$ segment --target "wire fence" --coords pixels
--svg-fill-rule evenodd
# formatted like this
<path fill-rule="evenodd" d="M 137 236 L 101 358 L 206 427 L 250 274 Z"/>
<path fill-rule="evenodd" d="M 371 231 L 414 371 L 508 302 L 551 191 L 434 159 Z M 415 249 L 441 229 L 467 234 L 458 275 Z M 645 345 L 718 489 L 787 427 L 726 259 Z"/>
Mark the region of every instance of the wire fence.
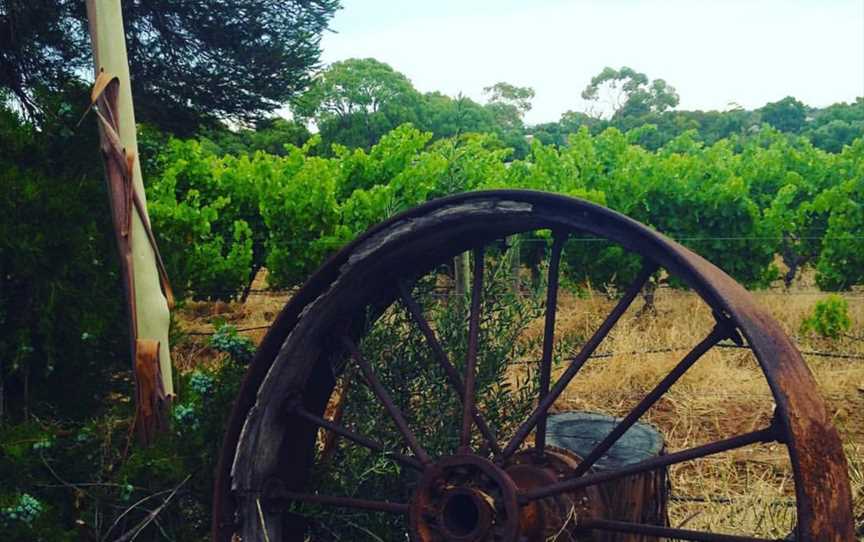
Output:
<path fill-rule="evenodd" d="M 758 297 L 763 296 L 793 297 L 804 296 L 827 296 L 833 294 L 837 294 L 848 300 L 864 299 L 864 293 L 856 290 L 843 292 L 832 292 L 813 289 L 809 290 L 780 291 L 774 290 L 751 290 L 751 294 Z M 297 292 L 298 288 L 255 288 L 248 291 L 248 295 L 257 295 L 277 297 L 289 296 Z M 203 300 L 212 299 L 218 299 L 224 296 L 238 296 L 242 291 L 225 289 L 216 289 L 204 291 L 195 291 L 194 294 Z M 665 295 L 680 296 L 689 296 L 693 295 L 692 291 L 683 288 L 679 289 L 666 285 L 659 285 L 656 291 Z M 450 297 L 461 295 L 454 292 L 452 287 L 442 286 L 434 289 L 437 297 Z M 604 294 L 602 290 L 596 290 L 595 295 L 615 299 Z M 525 294 L 526 297 L 531 294 Z"/>
<path fill-rule="evenodd" d="M 673 346 L 667 347 L 619 352 L 601 352 L 590 355 L 588 359 L 595 359 L 610 358 L 622 356 L 655 355 L 654 354 L 670 353 L 690 350 L 693 346 Z M 864 354 L 849 352 L 836 352 L 809 350 L 799 350 L 801 354 L 807 356 L 845 359 L 864 360 Z M 235 332 L 250 332 L 267 330 L 272 326 L 269 324 L 250 327 L 236 328 Z M 714 346 L 717 348 L 728 349 L 751 350 L 749 346 L 721 343 Z M 213 336 L 217 331 L 200 331 L 184 332 L 188 336 Z M 516 360 L 515 364 L 527 365 L 539 363 L 541 360 Z M 562 357 L 566 359 L 574 359 L 575 353 Z M 861 340 L 861 337 L 850 337 L 854 339 Z"/>

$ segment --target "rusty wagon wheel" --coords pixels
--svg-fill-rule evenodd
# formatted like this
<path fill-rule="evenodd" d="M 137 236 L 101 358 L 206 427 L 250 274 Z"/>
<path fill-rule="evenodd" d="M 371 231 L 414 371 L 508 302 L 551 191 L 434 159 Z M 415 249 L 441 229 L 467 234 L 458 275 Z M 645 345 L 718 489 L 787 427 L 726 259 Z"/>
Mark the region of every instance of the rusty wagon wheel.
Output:
<path fill-rule="evenodd" d="M 733 279 L 699 256 L 660 234 L 614 211 L 577 199 L 530 191 L 490 191 L 464 194 L 427 203 L 376 226 L 329 260 L 286 305 L 264 340 L 242 386 L 225 437 L 215 491 L 213 533 L 217 542 L 305 540 L 303 507 L 358 509 L 399 518 L 402 540 L 533 540 L 566 522 L 548 511 L 562 503 L 586 503 L 597 484 L 758 443 L 776 442 L 787 449 L 795 484 L 796 540 L 848 541 L 853 539 L 849 482 L 841 444 L 804 360 L 778 326 Z M 633 301 L 651 275 L 661 268 L 696 292 L 714 313 L 715 327 L 583 458 L 569 458 L 546 445 L 546 413 Z M 480 304 L 484 273 L 484 248 L 507 236 L 539 230 L 553 231 L 537 399 L 528 416 L 507 435 L 499 435 L 486 422 L 474 399 Z M 776 404 L 772 422 L 760 429 L 648 459 L 618 470 L 598 472 L 590 467 L 705 353 L 725 338 L 747 343 L 757 360 Z M 427 451 L 409 422 L 408 404 L 396 404 L 360 346 L 370 322 L 395 303 L 401 306 L 429 345 L 430 359 L 461 403 L 457 449 L 441 457 Z M 641 258 L 642 271 L 595 332 L 582 345 L 553 385 L 550 379 L 561 252 L 565 239 L 574 234 L 595 236 L 617 244 Z M 404 501 L 384 500 L 377 494 L 344 495 L 318 491 L 309 480 L 321 455 L 320 428 L 350 444 L 385 454 L 402 467 L 397 481 L 404 486 Z M 464 251 L 474 251 L 474 265 L 464 364 L 449 358 L 412 290 L 415 281 Z M 373 436 L 358 434 L 326 414 L 340 376 L 349 372 L 386 411 L 403 442 L 397 449 L 388 448 Z M 576 533 L 619 532 L 682 540 L 719 541 L 751 541 L 757 538 L 619 521 L 586 513 L 577 515 Z"/>

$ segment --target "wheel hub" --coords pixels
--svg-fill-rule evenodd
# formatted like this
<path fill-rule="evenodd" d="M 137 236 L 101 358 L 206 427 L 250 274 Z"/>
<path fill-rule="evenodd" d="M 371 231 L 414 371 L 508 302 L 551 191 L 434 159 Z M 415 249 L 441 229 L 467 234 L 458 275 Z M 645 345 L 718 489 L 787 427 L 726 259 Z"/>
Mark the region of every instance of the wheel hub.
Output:
<path fill-rule="evenodd" d="M 519 511 L 516 499 L 516 487 L 507 473 L 489 461 L 478 456 L 461 454 L 445 457 L 427 470 L 414 493 L 411 503 L 409 518 L 412 538 L 417 541 L 427 542 L 449 540 L 469 542 L 489 540 L 515 541 L 519 533 Z"/>
<path fill-rule="evenodd" d="M 557 482 L 571 473 L 580 462 L 576 456 L 565 451 L 549 447 L 540 459 L 531 450 L 516 454 L 504 469 L 479 456 L 463 454 L 446 457 L 427 470 L 414 492 L 410 509 L 410 526 L 413 540 L 425 542 L 442 541 L 476 542 L 490 540 L 501 541 L 543 541 L 556 538 L 561 533 L 576 526 L 580 520 L 602 517 L 602 500 L 594 487 L 534 501 L 520 506 L 517 500 L 517 492 L 530 490 Z"/>

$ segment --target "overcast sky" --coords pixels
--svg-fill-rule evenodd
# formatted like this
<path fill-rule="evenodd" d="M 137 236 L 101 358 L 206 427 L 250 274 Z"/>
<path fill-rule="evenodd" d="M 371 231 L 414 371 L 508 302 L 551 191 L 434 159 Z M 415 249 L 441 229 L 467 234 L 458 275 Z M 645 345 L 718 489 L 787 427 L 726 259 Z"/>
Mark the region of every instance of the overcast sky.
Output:
<path fill-rule="evenodd" d="M 791 94 L 812 106 L 823 106 L 864 95 L 864 0 L 383 0 L 343 0 L 344 8 L 335 15 L 330 33 L 322 41 L 324 63 L 355 57 L 375 57 L 408 76 L 420 91 L 438 90 L 450 95 L 461 93 L 482 101 L 482 88 L 501 81 L 535 88 L 534 109 L 526 116 L 529 123 L 555 121 L 568 109 L 585 110 L 580 94 L 591 77 L 607 66 L 629 66 L 654 78 L 663 78 L 679 91 L 682 109 L 727 109 L 731 101 L 750 109 Z"/>

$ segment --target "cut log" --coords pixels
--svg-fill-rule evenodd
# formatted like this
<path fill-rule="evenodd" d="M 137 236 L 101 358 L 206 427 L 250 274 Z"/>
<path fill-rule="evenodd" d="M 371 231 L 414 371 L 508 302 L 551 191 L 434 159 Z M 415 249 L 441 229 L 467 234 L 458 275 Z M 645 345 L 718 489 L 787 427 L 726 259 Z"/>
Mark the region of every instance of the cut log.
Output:
<path fill-rule="evenodd" d="M 666 468 L 630 476 L 597 486 L 603 502 L 601 508 L 607 515 L 605 519 L 663 526 L 668 526 L 667 504 L 668 488 Z M 567 450 L 581 457 L 586 457 L 591 451 L 613 428 L 620 420 L 604 414 L 588 412 L 566 412 L 549 416 L 547 424 L 547 440 L 549 445 Z M 662 434 L 654 426 L 636 422 L 594 466 L 592 470 L 598 472 L 610 471 L 663 454 L 665 446 Z M 657 538 L 640 535 L 594 531 L 589 539 L 598 542 L 653 542 Z"/>

